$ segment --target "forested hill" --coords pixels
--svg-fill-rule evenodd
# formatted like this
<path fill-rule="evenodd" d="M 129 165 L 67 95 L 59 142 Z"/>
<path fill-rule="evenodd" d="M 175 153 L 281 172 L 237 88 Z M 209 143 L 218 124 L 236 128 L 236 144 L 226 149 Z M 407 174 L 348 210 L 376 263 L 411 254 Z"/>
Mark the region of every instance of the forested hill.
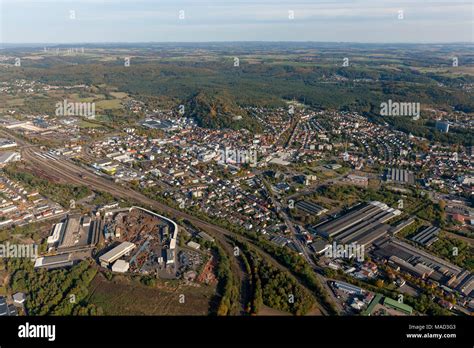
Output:
<path fill-rule="evenodd" d="M 245 128 L 249 130 L 258 131 L 261 127 L 257 120 L 249 116 L 245 110 L 236 104 L 234 98 L 225 91 L 213 93 L 209 92 L 200 92 L 196 94 L 188 100 L 187 105 L 188 115 L 194 118 L 200 126 L 210 128 L 225 128 L 238 129 Z"/>

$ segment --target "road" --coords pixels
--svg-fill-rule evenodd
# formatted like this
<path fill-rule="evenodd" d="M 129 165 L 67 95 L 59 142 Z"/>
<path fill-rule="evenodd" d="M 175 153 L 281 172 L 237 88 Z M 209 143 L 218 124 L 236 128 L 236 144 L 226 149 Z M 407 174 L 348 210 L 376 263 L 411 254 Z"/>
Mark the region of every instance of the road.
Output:
<path fill-rule="evenodd" d="M 322 267 L 315 265 L 313 268 L 317 277 L 322 284 L 324 288 L 328 294 L 329 298 L 331 299 L 337 310 L 338 314 L 343 314 L 345 311 L 340 302 L 335 295 L 333 291 L 330 287 L 328 283 L 329 279 L 322 275 L 323 271 L 324 271 Z"/>
<path fill-rule="evenodd" d="M 286 213 L 284 208 L 281 203 L 281 202 L 276 199 L 269 183 L 263 178 L 260 178 L 264 184 L 263 186 L 265 189 L 272 202 L 272 204 L 276 210 L 276 214 L 283 220 L 285 224 L 288 228 L 290 232 L 292 241 L 299 246 L 302 251 L 304 257 L 311 266 L 315 266 L 314 262 L 308 253 L 305 245 L 297 238 L 296 234 L 296 230 L 292 222 Z"/>
<path fill-rule="evenodd" d="M 208 233 L 220 241 L 228 253 L 229 251 L 229 244 L 225 237 L 245 239 L 250 245 L 254 249 L 264 256 L 274 265 L 287 272 L 291 277 L 295 279 L 291 271 L 267 253 L 260 248 L 252 244 L 252 241 L 240 235 L 227 230 L 223 228 L 204 221 L 189 214 L 163 204 L 127 187 L 118 184 L 108 179 L 96 175 L 92 170 L 88 170 L 79 166 L 64 158 L 59 157 L 55 160 L 41 157 L 37 155 L 39 149 L 27 143 L 23 140 L 7 132 L 0 130 L 6 136 L 15 138 L 22 151 L 22 158 L 27 162 L 36 168 L 43 170 L 50 175 L 57 177 L 69 183 L 90 187 L 100 191 L 107 192 L 118 198 L 129 199 L 133 200 L 145 207 L 153 209 L 176 220 L 183 219 L 190 221 L 196 227 Z M 244 280 L 249 278 L 242 269 L 239 261 L 239 265 L 234 263 L 233 270 L 238 276 L 242 283 L 242 288 L 245 288 Z M 322 313 L 327 315 L 327 311 L 318 304 Z M 246 299 L 242 298 L 241 306 L 246 306 Z M 311 292 L 305 285 L 298 281 L 300 284 Z M 231 258 L 233 263 L 236 258 Z M 243 297 L 247 297 L 245 293 Z"/>
<path fill-rule="evenodd" d="M 98 190 L 109 193 L 118 198 L 130 199 L 145 207 L 151 208 L 175 219 L 181 218 L 190 221 L 194 226 L 207 232 L 219 240 L 228 255 L 232 255 L 233 249 L 224 236 L 234 236 L 231 232 L 196 218 L 191 215 L 170 207 L 155 200 L 149 198 L 138 192 L 126 187 L 120 185 L 106 178 L 98 176 L 94 173 L 78 166 L 68 160 L 61 158 L 56 160 L 44 159 L 37 155 L 37 149 L 31 148 L 23 148 L 22 156 L 24 160 L 31 164 L 36 168 L 41 168 L 50 175 L 61 178 L 69 183 L 83 185 Z M 248 296 L 251 295 L 244 291 L 247 287 L 244 283 L 249 281 L 246 274 L 242 269 L 242 265 L 235 258 L 231 257 L 231 265 L 233 273 L 237 276 L 241 286 L 241 312 L 243 312 L 246 305 L 249 301 Z"/>

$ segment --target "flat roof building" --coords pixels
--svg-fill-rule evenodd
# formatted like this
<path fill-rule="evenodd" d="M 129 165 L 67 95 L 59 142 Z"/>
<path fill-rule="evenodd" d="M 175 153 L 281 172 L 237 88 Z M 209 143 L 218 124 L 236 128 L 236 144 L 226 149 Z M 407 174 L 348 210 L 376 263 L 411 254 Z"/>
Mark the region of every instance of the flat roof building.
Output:
<path fill-rule="evenodd" d="M 112 267 L 112 271 L 115 272 L 120 273 L 124 273 L 128 271 L 130 266 L 131 265 L 127 262 L 123 260 L 116 260 Z"/>
<path fill-rule="evenodd" d="M 395 168 L 391 168 L 386 170 L 385 176 L 385 180 L 388 182 L 393 182 L 401 184 L 414 184 L 415 180 L 414 179 L 414 174 L 408 170 Z"/>
<path fill-rule="evenodd" d="M 339 282 L 335 281 L 334 284 L 337 288 L 348 293 L 353 294 L 358 294 L 360 295 L 364 293 L 364 291 L 363 289 L 353 285 L 347 283 Z"/>
<path fill-rule="evenodd" d="M 47 256 L 41 257 L 36 259 L 35 263 L 34 268 L 41 268 L 52 269 L 72 266 L 74 262 L 71 259 L 71 254 L 60 254 L 62 255 Z"/>
<path fill-rule="evenodd" d="M 69 216 L 64 223 L 63 230 L 59 243 L 59 248 L 65 248 L 75 246 L 76 242 L 79 238 L 81 232 L 80 217 L 78 214 L 73 216 Z"/>
<path fill-rule="evenodd" d="M 52 235 L 48 237 L 47 242 L 49 244 L 53 244 L 59 241 L 61 237 L 61 233 L 63 232 L 63 228 L 64 224 L 62 223 L 58 223 L 54 225 L 54 226 Z"/>
<path fill-rule="evenodd" d="M 26 295 L 25 294 L 21 292 L 18 292 L 13 295 L 13 299 L 16 304 L 22 304 L 24 303 L 26 299 Z"/>
<path fill-rule="evenodd" d="M 214 242 L 214 238 L 213 238 L 204 232 L 203 233 L 202 231 L 198 233 L 198 236 L 203 239 L 207 241 Z"/>
<path fill-rule="evenodd" d="M 191 241 L 187 243 L 187 247 L 188 246 L 192 248 L 197 250 L 200 249 L 200 244 L 197 243 L 193 241 Z"/>
<path fill-rule="evenodd" d="M 106 253 L 99 257 L 100 262 L 103 267 L 107 267 L 112 263 L 117 260 L 121 257 L 130 252 L 136 247 L 134 243 L 128 242 L 123 242 L 120 244 Z"/>
<path fill-rule="evenodd" d="M 174 250 L 170 249 L 166 249 L 166 264 L 174 264 L 175 260 L 174 259 L 175 255 Z"/>
<path fill-rule="evenodd" d="M 0 167 L 2 167 L 11 162 L 17 161 L 21 160 L 21 156 L 20 153 L 16 152 L 6 151 L 0 153 Z"/>
<path fill-rule="evenodd" d="M 298 202 L 297 202 L 295 206 L 297 209 L 309 214 L 318 216 L 328 211 L 324 208 L 312 202 L 300 201 Z"/>

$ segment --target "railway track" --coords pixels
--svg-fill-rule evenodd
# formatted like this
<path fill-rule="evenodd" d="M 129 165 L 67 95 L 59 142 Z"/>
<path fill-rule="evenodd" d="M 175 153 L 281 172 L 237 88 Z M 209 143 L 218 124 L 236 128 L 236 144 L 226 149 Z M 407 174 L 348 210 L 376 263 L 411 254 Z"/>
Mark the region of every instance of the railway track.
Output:
<path fill-rule="evenodd" d="M 155 210 L 174 219 L 185 219 L 189 221 L 196 227 L 208 233 L 221 242 L 227 252 L 231 252 L 229 255 L 233 263 L 233 271 L 239 278 L 242 284 L 241 289 L 246 289 L 247 285 L 243 282 L 248 281 L 249 277 L 244 271 L 239 261 L 235 260 L 231 247 L 226 237 L 244 239 L 252 248 L 263 256 L 276 267 L 286 272 L 297 281 L 302 286 L 312 293 L 304 284 L 293 276 L 291 271 L 272 256 L 257 246 L 249 239 L 239 234 L 230 231 L 202 220 L 184 212 L 147 197 L 140 193 L 129 188 L 120 185 L 103 177 L 98 176 L 93 172 L 80 167 L 68 160 L 61 158 L 54 160 L 41 157 L 37 155 L 36 148 L 31 146 L 23 140 L 15 137 L 7 132 L 0 130 L 0 132 L 10 137 L 13 137 L 22 148 L 22 158 L 32 165 L 36 168 L 43 170 L 49 175 L 60 178 L 69 183 L 86 186 L 101 191 L 107 192 L 118 198 L 131 199 L 144 206 Z M 323 314 L 327 314 L 327 312 L 318 302 L 318 307 Z M 241 301 L 247 301 L 248 296 L 244 294 L 241 298 Z M 246 307 L 247 303 L 241 303 L 242 308 Z"/>

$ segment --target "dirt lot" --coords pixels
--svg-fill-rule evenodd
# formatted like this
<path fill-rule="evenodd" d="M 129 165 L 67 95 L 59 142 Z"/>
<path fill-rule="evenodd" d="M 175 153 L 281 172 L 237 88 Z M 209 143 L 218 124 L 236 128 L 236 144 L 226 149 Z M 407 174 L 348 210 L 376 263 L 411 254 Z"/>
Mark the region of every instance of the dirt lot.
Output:
<path fill-rule="evenodd" d="M 110 282 L 100 273 L 92 282 L 89 290 L 90 296 L 89 302 L 102 307 L 105 315 L 208 315 L 210 309 L 213 304 L 215 291 L 215 286 L 202 285 L 198 287 L 179 285 L 176 282 L 172 283 L 158 282 L 156 286 L 146 286 L 136 281 L 123 276 L 116 275 Z M 180 302 L 180 295 L 184 294 L 184 304 Z"/>

